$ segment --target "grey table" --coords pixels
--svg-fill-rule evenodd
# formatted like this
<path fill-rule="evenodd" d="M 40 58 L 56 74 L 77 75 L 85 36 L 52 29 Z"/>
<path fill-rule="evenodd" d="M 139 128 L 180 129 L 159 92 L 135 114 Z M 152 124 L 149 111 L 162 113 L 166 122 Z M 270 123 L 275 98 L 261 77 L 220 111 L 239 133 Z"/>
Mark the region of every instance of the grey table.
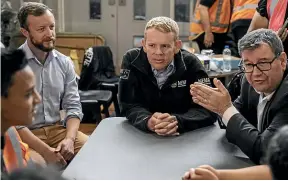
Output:
<path fill-rule="evenodd" d="M 225 130 L 221 130 L 215 125 L 203 128 L 175 137 L 161 137 L 153 134 L 149 134 L 139 131 L 128 123 L 125 118 L 107 118 L 102 121 L 90 137 L 88 141 L 83 147 L 78 154 L 63 173 L 63 176 L 72 179 L 158 179 L 180 179 L 184 172 L 192 167 L 196 167 L 203 164 L 209 164 L 217 168 L 238 168 L 247 167 L 253 165 L 250 160 L 234 156 L 235 147 L 226 141 L 225 134 Z"/>

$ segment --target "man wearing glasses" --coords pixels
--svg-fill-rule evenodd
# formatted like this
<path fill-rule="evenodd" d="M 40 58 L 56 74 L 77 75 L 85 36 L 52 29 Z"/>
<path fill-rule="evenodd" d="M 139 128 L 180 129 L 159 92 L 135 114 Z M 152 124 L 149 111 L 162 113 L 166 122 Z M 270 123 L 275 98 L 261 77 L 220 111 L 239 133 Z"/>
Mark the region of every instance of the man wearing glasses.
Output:
<path fill-rule="evenodd" d="M 216 79 L 213 80 L 216 88 L 209 87 L 200 83 L 195 83 L 190 86 L 190 92 L 194 102 L 218 114 L 222 117 L 223 121 L 226 126 L 226 136 L 229 142 L 233 143 L 239 147 L 251 160 L 258 164 L 262 161 L 262 157 L 267 147 L 268 142 L 272 136 L 279 128 L 288 123 L 288 81 L 286 65 L 287 65 L 287 56 L 283 49 L 283 45 L 279 37 L 272 30 L 260 29 L 247 34 L 239 41 L 238 46 L 239 52 L 242 58 L 241 68 L 245 75 L 242 81 L 241 94 L 232 104 L 230 96 L 226 88 L 222 85 L 220 81 Z"/>

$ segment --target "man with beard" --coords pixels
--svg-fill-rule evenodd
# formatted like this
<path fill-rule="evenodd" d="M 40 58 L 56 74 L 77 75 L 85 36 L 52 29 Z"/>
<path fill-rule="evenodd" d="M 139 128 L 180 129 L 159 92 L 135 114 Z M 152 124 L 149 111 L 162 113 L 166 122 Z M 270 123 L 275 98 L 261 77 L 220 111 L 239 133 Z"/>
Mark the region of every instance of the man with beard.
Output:
<path fill-rule="evenodd" d="M 51 10 L 45 5 L 40 3 L 31 2 L 23 4 L 18 13 L 18 18 L 20 25 L 22 34 L 27 38 L 26 42 L 20 47 L 26 54 L 26 58 L 36 77 L 36 88 L 43 98 L 36 111 L 35 119 L 32 125 L 28 127 L 18 127 L 18 131 L 23 141 L 29 145 L 29 147 L 40 153 L 48 164 L 50 163 L 59 164 L 63 166 L 67 164 L 81 148 L 87 140 L 88 136 L 78 131 L 80 122 L 83 116 L 78 90 L 75 73 L 72 62 L 69 58 L 54 49 L 55 43 L 55 20 Z M 62 122 L 60 119 L 60 109 L 66 110 L 66 117 Z"/>

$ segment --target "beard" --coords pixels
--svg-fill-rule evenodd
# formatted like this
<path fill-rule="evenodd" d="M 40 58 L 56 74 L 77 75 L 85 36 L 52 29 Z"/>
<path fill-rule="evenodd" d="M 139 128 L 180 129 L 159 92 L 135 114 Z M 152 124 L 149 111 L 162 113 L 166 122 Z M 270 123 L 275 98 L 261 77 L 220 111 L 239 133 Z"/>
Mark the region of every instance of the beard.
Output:
<path fill-rule="evenodd" d="M 40 50 L 45 51 L 43 52 L 48 52 L 52 51 L 55 47 L 55 38 L 47 38 L 40 42 L 35 40 L 33 36 L 30 35 L 30 38 L 31 42 L 34 46 Z M 45 41 L 46 42 L 50 42 L 48 41 L 52 41 L 52 46 L 44 46 Z"/>

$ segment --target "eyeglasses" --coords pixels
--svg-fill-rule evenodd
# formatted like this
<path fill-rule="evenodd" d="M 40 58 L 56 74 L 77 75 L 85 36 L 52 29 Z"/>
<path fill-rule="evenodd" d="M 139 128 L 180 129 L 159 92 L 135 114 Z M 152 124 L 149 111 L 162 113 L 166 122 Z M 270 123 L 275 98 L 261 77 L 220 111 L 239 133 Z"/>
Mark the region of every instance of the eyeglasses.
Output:
<path fill-rule="evenodd" d="M 246 73 L 252 73 L 254 69 L 255 65 L 260 71 L 267 71 L 271 70 L 271 65 L 279 56 L 280 55 L 276 55 L 270 62 L 260 62 L 256 64 L 244 64 L 242 60 L 241 63 L 239 66 L 240 70 Z"/>

